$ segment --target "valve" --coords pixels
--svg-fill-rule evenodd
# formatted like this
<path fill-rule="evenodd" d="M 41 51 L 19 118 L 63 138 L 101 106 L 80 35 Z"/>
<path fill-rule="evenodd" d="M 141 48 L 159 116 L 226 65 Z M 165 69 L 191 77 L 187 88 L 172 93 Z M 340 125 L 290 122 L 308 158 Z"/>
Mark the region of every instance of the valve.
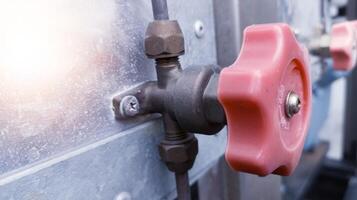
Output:
<path fill-rule="evenodd" d="M 314 83 L 313 88 L 313 93 L 317 94 L 319 89 L 323 88 L 328 87 L 337 79 L 345 77 L 349 75 L 356 65 L 357 59 L 357 20 L 353 21 L 349 21 L 340 23 L 333 25 L 332 29 L 331 34 L 326 34 L 322 35 L 319 39 L 315 39 L 311 41 L 309 45 L 311 53 L 315 55 L 322 56 L 322 58 L 331 57 L 332 59 L 323 60 L 324 69 L 318 80 Z"/>
<path fill-rule="evenodd" d="M 302 150 L 310 116 L 311 98 L 311 89 L 306 49 L 298 44 L 291 29 L 286 24 L 268 24 L 264 25 L 254 25 L 245 29 L 241 52 L 237 60 L 230 66 L 221 71 L 218 86 L 218 98 L 225 111 L 228 129 L 228 139 L 225 157 L 231 167 L 236 170 L 247 172 L 264 176 L 271 173 L 282 175 L 289 175 L 297 165 Z"/>
<path fill-rule="evenodd" d="M 357 22 L 345 22 L 334 25 L 332 28 L 331 37 L 330 49 L 331 55 L 333 62 L 333 66 L 335 70 L 350 71 L 355 67 L 357 58 L 357 48 L 356 50 L 357 43 L 356 32 L 357 26 L 353 23 Z"/>
<path fill-rule="evenodd" d="M 311 41 L 309 45 L 311 53 L 317 55 L 325 57 L 331 57 L 333 62 L 333 69 L 339 71 L 351 71 L 355 67 L 357 59 L 357 48 L 356 50 L 357 42 L 357 21 L 348 21 L 333 25 L 332 28 L 331 34 L 324 34 L 319 38 Z"/>
<path fill-rule="evenodd" d="M 273 173 L 281 175 L 289 175 L 296 166 L 301 154 L 309 120 L 311 103 L 311 89 L 309 73 L 307 65 L 307 51 L 296 40 L 294 34 L 287 24 L 267 24 L 265 25 L 254 25 L 246 28 L 241 52 L 235 64 L 220 71 L 214 66 L 199 66 L 182 70 L 176 53 L 161 53 L 166 56 L 155 55 L 158 80 L 145 83 L 114 97 L 113 102 L 114 113 L 118 120 L 129 119 L 139 115 L 154 113 L 160 113 L 163 118 L 166 132 L 165 138 L 160 145 L 160 154 L 170 170 L 178 174 L 182 174 L 191 168 L 198 150 L 198 142 L 191 133 L 210 135 L 218 133 L 224 126 L 228 125 L 228 143 L 226 149 L 226 158 L 229 164 L 233 169 L 264 176 Z M 150 25 L 148 31 L 157 26 L 156 31 L 149 31 L 150 35 L 155 35 L 154 40 L 150 40 L 146 45 L 154 45 L 156 39 L 168 30 L 166 26 L 171 23 L 169 27 L 178 26 L 178 22 L 164 22 Z M 121 110 L 126 107 L 128 97 L 135 100 L 137 110 L 129 115 Z"/>
<path fill-rule="evenodd" d="M 266 175 L 272 173 L 283 175 L 289 175 L 295 167 L 300 157 L 310 114 L 311 93 L 309 76 L 306 61 L 306 52 L 297 42 L 290 28 L 285 24 L 272 24 L 252 26 L 245 30 L 243 46 L 240 56 L 233 65 L 222 70 L 221 74 L 214 66 L 202 66 L 182 70 L 179 56 L 184 54 L 184 37 L 178 22 L 174 20 L 169 20 L 166 0 L 153 1 L 152 4 L 155 21 L 151 22 L 147 29 L 144 44 L 145 53 L 150 58 L 155 59 L 157 81 L 151 81 L 138 86 L 118 95 L 113 98 L 113 109 L 116 119 L 121 120 L 129 119 L 141 115 L 160 113 L 162 117 L 165 130 L 165 136 L 159 146 L 159 153 L 169 170 L 175 173 L 178 199 L 191 199 L 188 175 L 188 170 L 192 169 L 198 150 L 198 142 L 193 133 L 210 135 L 218 133 L 226 123 L 228 126 L 228 143 L 226 149 L 226 159 L 233 169 L 260 175 Z"/>

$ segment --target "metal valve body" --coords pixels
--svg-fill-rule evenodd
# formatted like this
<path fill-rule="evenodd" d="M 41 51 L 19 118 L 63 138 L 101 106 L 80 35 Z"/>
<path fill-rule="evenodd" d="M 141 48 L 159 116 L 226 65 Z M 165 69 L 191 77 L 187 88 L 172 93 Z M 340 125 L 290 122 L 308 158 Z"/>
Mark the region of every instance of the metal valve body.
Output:
<path fill-rule="evenodd" d="M 160 144 L 160 155 L 171 171 L 180 172 L 190 169 L 197 153 L 195 149 L 187 146 L 197 143 L 185 141 L 189 137 L 193 142 L 195 137 L 187 132 L 210 135 L 216 133 L 222 129 L 224 125 L 228 124 L 228 144 L 226 152 L 226 158 L 231 167 L 237 170 L 263 175 L 274 173 L 285 175 L 290 174 L 295 167 L 300 156 L 310 115 L 310 104 L 311 92 L 306 59 L 306 51 L 296 41 L 292 32 L 286 24 L 273 24 L 252 26 L 246 29 L 243 48 L 240 55 L 235 63 L 221 72 L 213 66 L 202 66 L 192 67 L 182 70 L 177 56 L 184 52 L 183 38 L 177 39 L 181 34 L 177 21 L 160 21 L 150 23 L 147 31 L 145 45 L 148 56 L 156 60 L 156 69 L 158 81 L 148 82 L 114 98 L 113 103 L 117 119 L 131 118 L 119 110 L 122 101 L 127 95 L 135 96 L 138 100 L 140 107 L 137 114 L 162 113 L 166 132 L 165 140 Z M 169 151 L 172 144 L 177 146 L 177 154 L 170 155 Z M 273 160 L 269 159 L 278 151 L 282 154 Z M 277 60 L 273 60 L 274 52 L 277 56 Z M 179 149 L 177 145 L 185 146 Z"/>

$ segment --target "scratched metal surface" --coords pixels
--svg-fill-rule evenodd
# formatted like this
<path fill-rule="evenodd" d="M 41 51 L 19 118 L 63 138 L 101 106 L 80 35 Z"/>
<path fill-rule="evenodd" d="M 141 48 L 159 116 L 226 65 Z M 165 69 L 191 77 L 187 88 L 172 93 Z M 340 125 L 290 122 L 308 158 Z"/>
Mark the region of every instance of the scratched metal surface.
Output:
<path fill-rule="evenodd" d="M 15 9 L 17 5 L 27 11 L 18 23 L 39 23 L 39 26 L 46 26 L 45 30 L 39 30 L 38 35 L 56 28 L 59 32 L 47 40 L 55 45 L 59 52 L 52 51 L 51 54 L 59 54 L 57 59 L 44 64 L 55 64 L 59 72 L 51 80 L 47 79 L 37 84 L 33 84 L 34 80 L 13 82 L 15 74 L 6 75 L 8 70 L 3 66 L 0 80 L 5 80 L 0 87 L 1 98 L 0 119 L 1 146 L 0 151 L 0 171 L 2 175 L 9 171 L 85 144 L 110 136 L 124 129 L 126 124 L 114 121 L 110 104 L 112 94 L 140 82 L 154 78 L 151 64 L 142 53 L 142 36 L 145 30 L 145 26 L 151 17 L 150 4 L 144 1 L 140 2 L 135 6 L 126 1 L 82 1 L 58 0 L 53 4 L 47 4 L 43 1 L 37 1 L 16 5 L 10 8 Z M 56 16 L 44 11 L 42 17 L 59 21 L 54 24 L 33 16 L 42 9 L 56 12 Z M 66 59 L 65 65 L 57 66 L 58 59 Z M 29 4 L 39 4 L 37 9 Z M 6 7 L 1 7 L 1 13 L 5 12 Z M 6 36 L 6 30 L 2 30 L 2 34 Z M 9 39 L 18 40 L 21 36 Z M 8 31 L 9 36 L 12 32 L 13 28 Z M 62 44 L 57 44 L 57 40 L 61 40 Z M 37 39 L 31 36 L 27 39 Z M 16 59 L 22 59 L 22 54 Z M 51 74 L 53 71 L 44 71 Z M 27 22 L 26 17 L 31 17 Z"/>
<path fill-rule="evenodd" d="M 159 119 L 147 121 L 145 118 L 124 122 L 115 121 L 111 109 L 111 98 L 116 94 L 144 81 L 155 79 L 153 62 L 147 59 L 143 53 L 143 36 L 147 24 L 152 18 L 150 1 L 100 0 L 56 0 L 49 2 L 44 0 L 14 1 L 8 2 L 0 2 L 0 24 L 5 24 L 0 30 L 0 95 L 0 199 L 119 199 L 129 195 L 134 199 L 157 199 L 172 196 L 174 189 L 173 175 L 167 171 L 157 155 L 157 145 L 162 135 L 162 125 Z M 181 58 L 183 66 L 216 64 L 216 57 L 212 1 L 199 0 L 188 3 L 177 1 L 168 1 L 171 17 L 180 21 L 186 40 L 186 55 Z M 215 160 L 224 153 L 226 135 L 223 130 L 218 136 L 201 136 L 199 140 L 200 144 L 200 153 L 190 175 L 193 181 Z M 201 39 L 196 38 L 193 29 L 195 20 L 203 20 L 205 33 Z"/>
<path fill-rule="evenodd" d="M 155 79 L 153 63 L 143 55 L 143 37 L 146 25 L 152 18 L 150 1 L 101 0 L 55 0 L 50 3 L 44 0 L 15 1 L 0 3 L 0 44 L 0 104 L 0 199 L 124 199 L 129 196 L 133 199 L 171 199 L 174 195 L 174 184 L 173 175 L 167 171 L 157 155 L 157 145 L 162 135 L 162 125 L 160 119 L 148 120 L 144 118 L 126 122 L 119 122 L 114 120 L 110 104 L 112 96 L 142 82 Z M 178 19 L 183 29 L 186 41 L 186 55 L 181 59 L 185 66 L 216 64 L 216 53 L 212 1 L 198 0 L 185 3 L 178 1 L 169 1 L 170 16 L 174 19 Z M 277 0 L 262 7 L 262 1 L 243 0 L 238 2 L 240 12 L 235 26 L 239 26 L 238 36 L 245 26 L 254 23 L 284 21 L 298 29 L 302 42 L 313 34 L 313 27 L 318 21 L 318 13 L 319 1 L 301 0 L 303 1 Z M 199 136 L 200 150 L 196 163 L 190 174 L 192 181 L 197 180 L 224 151 L 226 136 L 224 129 L 218 136 Z M 203 38 L 196 38 L 192 27 L 197 19 L 204 21 L 205 33 Z M 3 66 L 31 66 L 31 62 L 42 66 L 32 73 L 22 69 L 13 71 Z M 15 46 L 23 55 L 10 55 L 9 42 L 14 38 L 21 42 Z M 23 34 L 29 29 L 37 31 L 31 35 Z M 44 41 L 45 45 L 36 48 L 36 44 Z M 320 69 L 317 63 L 310 70 Z M 14 76 L 23 81 L 17 82 L 12 80 Z M 318 80 L 319 72 L 316 72 L 314 80 Z M 269 9 L 280 11 L 272 14 Z M 238 38 L 235 45 L 240 46 Z"/>

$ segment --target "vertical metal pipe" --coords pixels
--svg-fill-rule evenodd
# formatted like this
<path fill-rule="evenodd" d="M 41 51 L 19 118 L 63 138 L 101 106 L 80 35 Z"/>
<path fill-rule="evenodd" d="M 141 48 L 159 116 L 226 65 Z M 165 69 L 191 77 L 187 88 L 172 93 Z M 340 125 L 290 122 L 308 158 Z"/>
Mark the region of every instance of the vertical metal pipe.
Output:
<path fill-rule="evenodd" d="M 167 84 L 171 79 L 180 74 L 181 70 L 180 64 L 177 57 L 173 57 L 168 59 L 156 59 L 156 65 L 158 80 L 159 87 L 165 88 Z M 175 173 L 176 184 L 177 192 L 177 196 L 178 200 L 190 200 L 191 198 L 190 188 L 189 181 L 188 173 L 187 171 L 184 173 Z M 187 136 L 187 132 L 181 131 L 177 123 L 166 113 L 164 116 L 164 120 L 166 132 L 166 139 L 171 140 L 181 140 Z M 169 16 L 168 12 L 167 1 L 165 0 L 152 0 L 152 4 L 153 14 L 155 20 L 169 20 Z"/>
<path fill-rule="evenodd" d="M 327 7 L 328 9 L 327 5 L 326 0 L 320 0 L 321 8 L 320 6 L 321 18 L 322 29 L 323 33 L 326 33 L 327 19 L 328 15 L 327 17 Z"/>
<path fill-rule="evenodd" d="M 169 18 L 168 12 L 167 1 L 165 0 L 152 0 L 152 6 L 154 18 L 156 20 L 168 20 Z"/>
<path fill-rule="evenodd" d="M 321 17 L 322 33 L 325 34 L 330 32 L 330 30 L 331 22 L 329 14 L 330 3 L 326 0 L 321 0 Z"/>
<path fill-rule="evenodd" d="M 176 186 L 177 190 L 178 200 L 191 200 L 191 195 L 190 191 L 189 180 L 188 174 L 187 172 L 183 174 L 175 173 L 176 182 Z"/>

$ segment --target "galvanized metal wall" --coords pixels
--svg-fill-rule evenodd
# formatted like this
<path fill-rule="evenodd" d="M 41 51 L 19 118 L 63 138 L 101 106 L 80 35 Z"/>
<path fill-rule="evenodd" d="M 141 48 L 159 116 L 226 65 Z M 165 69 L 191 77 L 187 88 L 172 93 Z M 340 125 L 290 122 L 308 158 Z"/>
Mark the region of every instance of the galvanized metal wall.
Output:
<path fill-rule="evenodd" d="M 46 1 L 10 2 L 0 3 L 0 13 L 6 18 L 19 16 L 20 24 L 39 23 L 38 27 L 44 26 L 44 30 L 37 30 L 36 34 L 53 34 L 49 40 L 61 40 L 60 44 L 56 43 L 57 53 L 63 55 L 53 63 L 58 69 L 50 80 L 33 85 L 31 81 L 22 85 L 12 84 L 11 78 L 2 73 L 0 88 L 1 99 L 0 120 L 0 199 L 119 199 L 128 195 L 135 199 L 156 199 L 167 198 L 175 193 L 174 177 L 159 159 L 157 147 L 163 133 L 161 121 L 157 116 L 145 117 L 132 121 L 119 122 L 115 120 L 111 108 L 111 98 L 116 94 L 144 81 L 156 79 L 153 62 L 145 57 L 143 50 L 143 38 L 148 22 L 152 20 L 151 1 L 97 0 L 84 1 L 80 0 L 56 0 L 50 3 Z M 199 0 L 193 2 L 169 1 L 170 16 L 174 19 L 178 19 L 182 27 L 186 41 L 186 55 L 182 57 L 183 66 L 216 64 L 216 55 L 213 10 L 212 1 Z M 200 151 L 195 166 L 190 172 L 191 180 L 195 181 L 211 164 L 224 153 L 226 134 L 222 133 L 211 137 L 205 136 L 199 137 Z M 198 19 L 203 22 L 204 34 L 201 38 L 196 37 L 193 26 Z M 28 40 L 37 40 L 31 36 L 26 36 Z M 40 17 L 30 18 L 40 14 Z"/>
<path fill-rule="evenodd" d="M 9 13 L 26 14 L 19 20 L 29 23 L 34 22 L 26 17 L 38 13 L 39 27 L 46 26 L 55 38 L 63 42 L 56 46 L 62 56 L 57 59 L 58 70 L 46 82 L 35 84 L 30 81 L 23 85 L 12 82 L 6 74 L 0 74 L 0 92 L 1 96 L 0 121 L 0 199 L 159 199 L 172 199 L 175 195 L 174 177 L 160 160 L 157 150 L 157 145 L 163 135 L 162 123 L 158 116 L 143 117 L 132 121 L 116 121 L 111 110 L 111 97 L 142 82 L 155 79 L 153 62 L 145 57 L 143 49 L 143 37 L 146 26 L 152 17 L 150 1 L 101 0 L 56 0 L 50 4 L 45 1 L 30 0 L 25 3 L 4 3 L 7 7 L 0 5 L 1 21 L 14 16 Z M 241 43 L 242 31 L 246 26 L 257 23 L 280 22 L 287 22 L 295 28 L 299 38 L 303 42 L 314 35 L 320 24 L 320 1 L 302 0 L 224 0 L 198 0 L 194 1 L 169 1 L 169 11 L 172 18 L 178 20 L 183 30 L 186 41 L 186 54 L 181 59 L 184 66 L 218 64 L 223 67 L 231 64 L 238 55 Z M 226 131 L 222 130 L 217 136 L 198 136 L 200 153 L 190 174 L 192 183 L 203 176 L 223 155 L 226 142 Z M 254 191 L 255 187 L 268 189 L 272 198 L 277 199 L 280 193 L 280 177 L 272 176 L 264 178 L 243 174 L 234 174 L 227 168 L 224 176 L 231 176 L 229 187 L 240 194 L 230 194 L 243 199 L 259 198 Z M 313 80 L 317 80 L 320 74 L 320 67 L 315 58 L 310 62 L 315 63 L 312 67 Z M 200 182 L 200 190 L 205 191 L 212 191 L 205 181 L 213 176 L 205 176 Z M 194 26 L 202 22 L 204 35 L 197 38 Z M 31 6 L 40 2 L 40 7 Z M 215 195 L 206 195 L 207 199 Z M 34 39 L 27 35 L 28 40 Z M 238 182 L 238 187 L 233 186 Z"/>

